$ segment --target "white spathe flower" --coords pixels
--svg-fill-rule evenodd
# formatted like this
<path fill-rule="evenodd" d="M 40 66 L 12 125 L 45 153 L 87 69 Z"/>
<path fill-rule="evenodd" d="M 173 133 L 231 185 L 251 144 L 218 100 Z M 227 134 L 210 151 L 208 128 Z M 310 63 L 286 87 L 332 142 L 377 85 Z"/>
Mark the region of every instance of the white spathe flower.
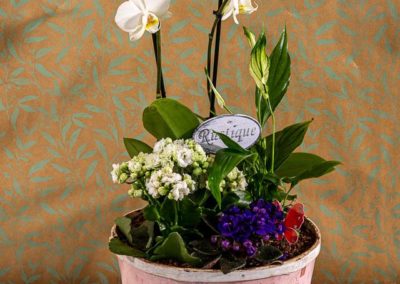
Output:
<path fill-rule="evenodd" d="M 253 5 L 251 0 L 230 0 L 223 12 L 223 15 L 222 20 L 225 20 L 231 16 L 232 16 L 236 24 L 240 24 L 239 23 L 237 19 L 237 15 L 242 14 L 250 14 L 256 11 L 258 8 L 257 4 L 255 4 L 255 8 Z"/>
<path fill-rule="evenodd" d="M 146 30 L 151 33 L 156 33 L 160 28 L 160 17 L 167 15 L 170 4 L 170 0 L 130 0 L 121 4 L 118 9 L 115 17 L 115 21 L 119 28 L 120 28 L 124 31 L 129 33 L 130 40 L 133 41 L 140 39 L 143 35 Z"/>

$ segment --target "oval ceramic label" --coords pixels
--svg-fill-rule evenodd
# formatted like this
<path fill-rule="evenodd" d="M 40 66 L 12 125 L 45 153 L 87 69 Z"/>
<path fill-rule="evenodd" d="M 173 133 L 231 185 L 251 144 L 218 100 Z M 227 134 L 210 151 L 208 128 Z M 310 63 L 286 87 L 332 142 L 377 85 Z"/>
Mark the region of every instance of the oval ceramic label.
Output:
<path fill-rule="evenodd" d="M 226 146 L 215 132 L 217 132 L 225 134 L 244 148 L 248 148 L 256 143 L 260 136 L 261 132 L 261 125 L 253 118 L 246 115 L 234 114 L 236 115 L 221 115 L 207 120 L 201 124 L 195 131 L 193 135 L 193 139 L 202 146 L 205 151 L 209 153 L 215 153 L 219 150 L 226 147 Z"/>

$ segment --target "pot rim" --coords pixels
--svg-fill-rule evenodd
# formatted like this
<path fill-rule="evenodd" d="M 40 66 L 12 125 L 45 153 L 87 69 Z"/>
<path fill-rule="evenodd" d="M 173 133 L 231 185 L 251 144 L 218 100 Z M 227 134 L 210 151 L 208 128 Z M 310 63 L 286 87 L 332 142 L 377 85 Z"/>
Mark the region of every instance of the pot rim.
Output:
<path fill-rule="evenodd" d="M 168 265 L 150 261 L 145 259 L 121 255 L 117 255 L 120 261 L 124 261 L 135 268 L 147 273 L 178 281 L 193 281 L 193 278 L 200 282 L 216 283 L 219 282 L 232 282 L 240 280 L 253 280 L 262 279 L 275 276 L 289 274 L 305 267 L 316 259 L 320 252 L 321 246 L 321 234 L 319 229 L 313 221 L 309 218 L 305 217 L 307 222 L 315 232 L 316 236 L 316 241 L 308 250 L 297 256 L 277 265 L 268 265 L 252 268 L 236 270 L 224 275 L 220 270 L 214 269 L 187 268 Z M 115 230 L 116 226 L 114 225 L 111 231 L 111 237 L 115 235 Z M 127 215 L 142 210 L 138 209 L 125 214 Z"/>

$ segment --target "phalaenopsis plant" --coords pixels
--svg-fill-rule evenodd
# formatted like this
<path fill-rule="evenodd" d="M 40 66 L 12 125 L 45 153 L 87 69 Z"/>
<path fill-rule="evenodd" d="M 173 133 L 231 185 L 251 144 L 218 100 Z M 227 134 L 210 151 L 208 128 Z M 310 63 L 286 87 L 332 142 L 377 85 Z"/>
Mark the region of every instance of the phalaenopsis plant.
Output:
<path fill-rule="evenodd" d="M 139 212 L 116 219 L 117 233 L 109 242 L 109 247 L 112 252 L 175 265 L 205 268 L 219 268 L 225 273 L 241 268 L 282 262 L 289 257 L 285 250 L 296 244 L 303 231 L 302 226 L 305 221 L 303 205 L 296 201 L 297 196 L 291 191 L 302 180 L 319 177 L 333 171 L 339 162 L 329 161 L 310 153 L 294 152 L 301 144 L 312 120 L 294 124 L 276 132 L 275 110 L 289 87 L 291 62 L 288 50 L 286 27 L 272 51 L 268 54 L 265 34 L 256 35 L 244 26 L 244 34 L 249 44 L 249 71 L 255 82 L 255 93 L 248 96 L 254 97 L 257 122 L 267 135 L 260 135 L 255 144 L 247 148 L 242 147 L 235 136 L 225 133 L 215 132 L 216 137 L 226 145 L 215 153 L 207 151 L 192 138 L 197 127 L 207 119 L 217 116 L 216 101 L 223 113 L 233 114 L 217 88 L 218 62 L 222 22 L 232 17 L 237 25 L 240 14 L 254 14 L 259 6 L 249 0 L 219 0 L 213 13 L 215 19 L 208 38 L 208 46 L 204 80 L 211 109 L 207 115 L 196 114 L 178 101 L 167 98 L 162 69 L 161 42 L 161 30 L 164 25 L 164 19 L 170 18 L 170 0 L 130 0 L 121 4 L 116 13 L 115 22 L 124 31 L 128 32 L 131 41 L 140 40 L 147 31 L 152 37 L 157 68 L 156 100 L 143 111 L 143 127 L 157 139 L 153 147 L 133 138 L 125 138 L 124 143 L 131 159 L 114 165 L 111 173 L 114 183 L 127 184 L 129 196 L 147 201 L 147 205 Z"/>

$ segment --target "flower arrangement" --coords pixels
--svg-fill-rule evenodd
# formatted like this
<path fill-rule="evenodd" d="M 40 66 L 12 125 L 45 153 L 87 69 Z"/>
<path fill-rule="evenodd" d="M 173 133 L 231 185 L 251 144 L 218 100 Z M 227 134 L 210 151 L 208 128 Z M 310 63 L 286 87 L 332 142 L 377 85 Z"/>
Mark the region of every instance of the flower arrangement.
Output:
<path fill-rule="evenodd" d="M 249 70 L 255 82 L 255 98 L 257 123 L 262 130 L 270 120 L 272 132 L 263 138 L 259 133 L 251 147 L 242 147 L 241 139 L 250 133 L 242 132 L 230 135 L 229 131 L 212 131 L 213 139 L 221 141 L 225 146 L 215 152 L 207 151 L 194 137 L 198 128 L 209 120 L 195 113 L 177 101 L 167 98 L 161 66 L 161 19 L 169 14 L 170 0 L 128 0 L 118 8 L 115 21 L 120 28 L 129 33 L 130 40 L 138 40 L 147 31 L 152 34 L 157 68 L 157 99 L 143 111 L 143 127 L 158 140 L 153 147 L 133 138 L 125 138 L 124 142 L 131 159 L 113 166 L 111 174 L 114 183 L 129 184 L 129 195 L 149 202 L 137 217 L 124 216 L 116 219 L 116 234 L 110 239 L 109 247 L 112 252 L 176 265 L 207 268 L 217 268 L 226 273 L 236 269 L 280 262 L 296 254 L 290 248 L 302 238 L 302 226 L 305 221 L 303 204 L 295 202 L 297 196 L 291 191 L 302 180 L 319 177 L 333 171 L 339 162 L 329 161 L 310 153 L 294 152 L 303 140 L 311 121 L 291 125 L 276 132 L 275 110 L 286 93 L 290 79 L 290 58 L 287 47 L 287 33 L 285 29 L 271 54 L 267 54 L 265 33 L 257 36 L 245 27 L 244 32 L 251 48 Z M 210 32 L 207 64 L 205 72 L 210 109 L 209 118 L 216 119 L 215 100 L 223 110 L 234 116 L 217 88 L 218 53 L 220 42 L 221 22 L 231 17 L 238 23 L 237 15 L 250 14 L 258 9 L 250 0 L 220 0 L 215 14 L 215 21 Z M 214 42 L 214 57 L 212 50 Z"/>

